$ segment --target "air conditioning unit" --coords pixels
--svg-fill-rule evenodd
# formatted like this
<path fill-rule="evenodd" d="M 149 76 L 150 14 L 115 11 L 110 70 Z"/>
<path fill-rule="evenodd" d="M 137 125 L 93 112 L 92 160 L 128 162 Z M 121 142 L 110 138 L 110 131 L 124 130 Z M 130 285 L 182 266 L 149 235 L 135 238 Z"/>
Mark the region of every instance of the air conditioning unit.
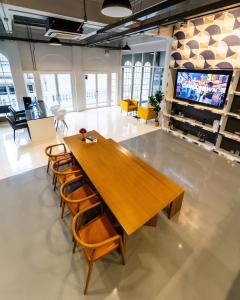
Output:
<path fill-rule="evenodd" d="M 43 35 L 52 38 L 54 37 L 60 39 L 65 39 L 78 41 L 89 36 L 93 35 L 99 27 L 91 24 L 80 22 L 76 22 L 74 21 L 57 18 L 49 17 L 47 21 L 46 33 Z"/>

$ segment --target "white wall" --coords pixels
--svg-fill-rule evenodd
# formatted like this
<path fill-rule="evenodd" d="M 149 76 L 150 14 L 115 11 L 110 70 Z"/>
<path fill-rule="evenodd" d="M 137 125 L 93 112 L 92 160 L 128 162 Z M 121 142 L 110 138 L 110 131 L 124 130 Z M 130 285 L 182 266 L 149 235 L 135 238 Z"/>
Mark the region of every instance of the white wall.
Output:
<path fill-rule="evenodd" d="M 42 98 L 40 75 L 41 72 L 68 72 L 72 74 L 72 86 L 74 110 L 81 110 L 85 108 L 85 93 L 84 72 L 107 72 L 109 73 L 114 72 L 118 73 L 118 79 L 121 75 L 120 70 L 120 62 L 121 52 L 114 50 L 110 51 L 109 56 L 104 56 L 104 49 L 79 47 L 75 46 L 71 47 L 67 46 L 56 47 L 45 44 L 35 43 L 35 50 L 36 70 L 33 70 L 33 66 L 29 44 L 26 42 L 0 41 L 0 53 L 4 54 L 9 59 L 17 95 L 18 99 L 20 99 L 24 96 L 26 96 L 26 91 L 23 76 L 24 72 L 29 71 L 34 73 L 36 89 L 39 100 Z"/>

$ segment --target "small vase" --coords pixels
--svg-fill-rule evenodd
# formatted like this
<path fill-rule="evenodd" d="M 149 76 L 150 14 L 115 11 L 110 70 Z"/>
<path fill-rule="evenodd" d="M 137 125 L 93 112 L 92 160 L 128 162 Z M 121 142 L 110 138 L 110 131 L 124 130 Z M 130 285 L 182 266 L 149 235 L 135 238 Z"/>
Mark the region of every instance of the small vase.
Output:
<path fill-rule="evenodd" d="M 86 139 L 85 134 L 83 132 L 81 135 L 81 141 L 85 141 Z"/>

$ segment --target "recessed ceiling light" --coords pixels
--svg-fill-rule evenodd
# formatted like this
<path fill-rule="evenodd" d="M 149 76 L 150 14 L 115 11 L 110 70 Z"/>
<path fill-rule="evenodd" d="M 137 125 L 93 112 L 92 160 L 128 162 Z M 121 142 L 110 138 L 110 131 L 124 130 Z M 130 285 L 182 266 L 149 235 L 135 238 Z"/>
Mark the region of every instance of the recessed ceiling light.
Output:
<path fill-rule="evenodd" d="M 132 8 L 129 0 L 104 0 L 101 12 L 105 15 L 110 17 L 114 17 L 119 18 L 130 16 L 132 13 Z"/>
<path fill-rule="evenodd" d="M 59 39 L 57 38 L 51 38 L 49 42 L 49 45 L 56 46 L 62 46 L 62 45 Z"/>

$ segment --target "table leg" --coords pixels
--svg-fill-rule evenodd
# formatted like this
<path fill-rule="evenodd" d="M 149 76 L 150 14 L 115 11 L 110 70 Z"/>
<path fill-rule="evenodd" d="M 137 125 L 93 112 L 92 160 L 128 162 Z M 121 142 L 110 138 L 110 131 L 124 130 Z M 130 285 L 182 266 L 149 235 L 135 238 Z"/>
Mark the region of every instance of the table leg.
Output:
<path fill-rule="evenodd" d="M 143 225 L 149 226 L 156 227 L 157 225 L 158 214 L 156 215 L 147 222 Z"/>
<path fill-rule="evenodd" d="M 127 235 L 126 233 L 123 229 L 123 245 L 124 251 L 126 254 L 126 249 Z"/>
<path fill-rule="evenodd" d="M 174 201 L 171 202 L 168 213 L 168 218 L 170 219 L 180 211 L 182 204 L 184 193 L 181 194 L 181 195 L 177 197 Z"/>

